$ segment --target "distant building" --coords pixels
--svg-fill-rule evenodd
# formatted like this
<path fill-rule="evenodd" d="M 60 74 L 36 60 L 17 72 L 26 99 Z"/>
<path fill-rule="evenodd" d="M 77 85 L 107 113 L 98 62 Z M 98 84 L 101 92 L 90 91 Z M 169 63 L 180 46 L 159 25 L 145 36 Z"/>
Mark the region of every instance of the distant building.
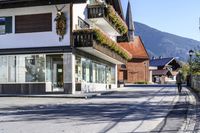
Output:
<path fill-rule="evenodd" d="M 131 60 L 130 60 L 124 65 L 118 65 L 118 78 L 119 82 L 131 83 L 144 82 L 148 82 L 149 80 L 149 57 L 141 38 L 139 36 L 135 36 L 134 33 L 134 24 L 132 19 L 132 15 L 130 3 L 129 1 L 128 4 L 126 17 L 126 21 L 128 28 L 128 38 L 123 40 L 122 42 L 120 39 L 118 44 L 126 50 L 132 55 Z M 126 38 L 125 36 L 124 38 Z"/>
<path fill-rule="evenodd" d="M 152 72 L 152 82 L 161 83 L 171 82 L 175 81 L 176 77 L 176 75 L 178 72 L 178 71 L 181 67 L 180 63 L 174 58 L 173 57 L 169 58 L 165 58 L 159 57 L 160 58 L 155 58 L 151 60 L 150 61 L 150 67 L 157 67 L 157 69 L 151 70 Z"/>
<path fill-rule="evenodd" d="M 134 37 L 134 41 L 133 42 L 129 42 L 119 43 L 120 47 L 121 46 L 128 51 L 132 55 L 132 59 L 126 63 L 125 68 L 123 66 L 125 65 L 123 65 L 120 67 L 118 67 L 118 80 L 120 81 L 124 81 L 128 83 L 146 82 L 150 81 L 149 80 L 149 58 L 148 54 L 140 37 L 138 36 L 136 37 Z"/>

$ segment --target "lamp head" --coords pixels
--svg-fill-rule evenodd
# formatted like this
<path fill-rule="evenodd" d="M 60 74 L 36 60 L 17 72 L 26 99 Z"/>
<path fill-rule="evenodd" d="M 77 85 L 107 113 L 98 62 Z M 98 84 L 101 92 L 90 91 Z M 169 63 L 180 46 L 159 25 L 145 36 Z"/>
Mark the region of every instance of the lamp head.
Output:
<path fill-rule="evenodd" d="M 195 53 L 194 52 L 193 50 L 189 50 L 189 56 L 191 56 Z"/>

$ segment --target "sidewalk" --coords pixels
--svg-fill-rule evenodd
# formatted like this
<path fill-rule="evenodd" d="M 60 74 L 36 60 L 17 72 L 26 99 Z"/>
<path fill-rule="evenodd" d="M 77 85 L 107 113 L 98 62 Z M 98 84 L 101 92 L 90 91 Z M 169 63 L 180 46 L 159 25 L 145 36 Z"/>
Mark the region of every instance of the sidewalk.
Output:
<path fill-rule="evenodd" d="M 115 92 L 115 90 L 109 90 L 105 91 L 91 92 L 86 93 L 74 94 L 0 94 L 0 97 L 23 97 L 38 98 L 82 98 L 80 99 L 84 98 L 85 98 L 85 99 L 94 97 L 102 95 L 110 94 Z"/>

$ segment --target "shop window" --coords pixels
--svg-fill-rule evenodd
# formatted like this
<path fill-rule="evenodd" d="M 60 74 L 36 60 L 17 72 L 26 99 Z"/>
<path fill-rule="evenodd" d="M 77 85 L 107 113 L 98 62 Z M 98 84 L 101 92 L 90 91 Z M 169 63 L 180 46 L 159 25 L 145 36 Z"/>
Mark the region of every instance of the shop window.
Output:
<path fill-rule="evenodd" d="M 6 83 L 7 81 L 7 56 L 0 56 L 0 83 Z"/>
<path fill-rule="evenodd" d="M 116 81 L 115 76 L 115 67 L 111 67 L 111 83 L 114 84 L 115 84 L 115 79 Z"/>
<path fill-rule="evenodd" d="M 3 34 L 12 33 L 12 17 L 0 17 L 0 35 Z"/>
<path fill-rule="evenodd" d="M 8 56 L 8 82 L 16 82 L 16 56 Z"/>
<path fill-rule="evenodd" d="M 75 77 L 76 81 L 75 79 L 76 83 L 81 83 L 82 78 L 81 73 L 82 75 L 81 66 L 81 58 L 77 56 L 76 55 L 76 60 L 75 73 L 76 74 Z"/>
<path fill-rule="evenodd" d="M 100 63 L 100 62 L 93 61 L 85 58 L 77 57 L 76 58 L 76 77 L 76 82 L 80 82 L 82 81 L 88 83 L 93 83 L 106 84 L 115 83 L 115 67 L 113 66 L 108 65 Z"/>
<path fill-rule="evenodd" d="M 105 83 L 106 81 L 105 67 L 104 65 L 98 64 L 97 65 L 97 70 L 96 74 L 97 78 L 96 76 L 97 82 L 98 83 Z"/>
<path fill-rule="evenodd" d="M 44 82 L 45 80 L 45 75 L 44 70 L 45 72 L 44 68 L 45 70 L 44 63 L 44 57 L 39 55 L 31 55 L 33 56 L 25 57 L 25 61 L 26 77 L 26 82 Z"/>
<path fill-rule="evenodd" d="M 16 70 L 17 82 L 45 82 L 45 60 L 44 55 L 20 55 L 22 56 L 17 56 L 17 66 Z"/>

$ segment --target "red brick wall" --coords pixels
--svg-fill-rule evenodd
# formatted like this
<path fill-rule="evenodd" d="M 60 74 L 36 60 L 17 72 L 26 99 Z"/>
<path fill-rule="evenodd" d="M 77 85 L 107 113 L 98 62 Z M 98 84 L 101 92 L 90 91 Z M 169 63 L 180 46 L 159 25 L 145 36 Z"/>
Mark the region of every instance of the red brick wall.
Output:
<path fill-rule="evenodd" d="M 132 61 L 127 63 L 126 65 L 127 71 L 127 79 L 128 78 L 126 82 L 129 83 L 141 82 L 145 81 L 148 82 L 149 80 L 149 60 L 141 60 L 143 59 L 139 60 L 137 59 L 136 61 L 136 59 Z M 122 71 L 118 69 L 118 80 L 121 80 L 119 81 L 123 80 L 123 72 L 126 72 L 126 71 Z"/>
<path fill-rule="evenodd" d="M 123 75 L 123 71 L 119 70 L 118 71 L 118 79 L 119 81 L 123 81 L 124 80 Z"/>

